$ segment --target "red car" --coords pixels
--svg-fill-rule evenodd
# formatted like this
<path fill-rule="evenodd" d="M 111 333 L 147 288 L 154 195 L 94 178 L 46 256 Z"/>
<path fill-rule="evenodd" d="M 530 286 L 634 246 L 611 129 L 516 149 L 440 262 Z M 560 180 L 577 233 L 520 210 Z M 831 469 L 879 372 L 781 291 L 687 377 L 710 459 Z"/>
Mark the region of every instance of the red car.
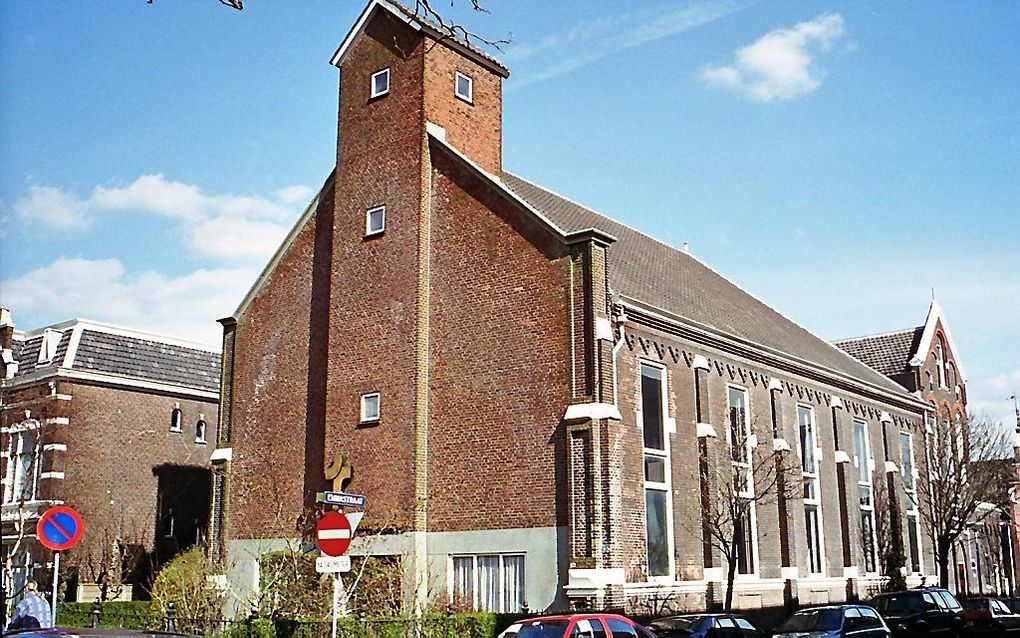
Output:
<path fill-rule="evenodd" d="M 655 638 L 654 634 L 642 626 L 623 616 L 612 614 L 590 613 L 592 614 L 575 614 L 539 617 L 515 622 L 500 634 L 500 638 L 618 638 L 622 637 L 635 638 Z"/>

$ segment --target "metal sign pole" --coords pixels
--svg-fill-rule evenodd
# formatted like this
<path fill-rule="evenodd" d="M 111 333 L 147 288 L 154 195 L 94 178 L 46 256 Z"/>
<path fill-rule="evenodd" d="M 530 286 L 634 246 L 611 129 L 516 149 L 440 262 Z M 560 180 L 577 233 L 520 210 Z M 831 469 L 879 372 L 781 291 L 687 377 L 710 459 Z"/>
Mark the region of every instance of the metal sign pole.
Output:
<path fill-rule="evenodd" d="M 332 608 L 332 625 L 331 638 L 337 638 L 337 625 L 340 590 L 340 577 L 338 572 L 334 574 L 334 580 Z"/>
<path fill-rule="evenodd" d="M 51 598 L 51 603 L 52 611 L 51 618 L 53 627 L 57 627 L 57 598 L 59 571 L 60 552 L 55 550 L 53 560 L 53 574 Z"/>

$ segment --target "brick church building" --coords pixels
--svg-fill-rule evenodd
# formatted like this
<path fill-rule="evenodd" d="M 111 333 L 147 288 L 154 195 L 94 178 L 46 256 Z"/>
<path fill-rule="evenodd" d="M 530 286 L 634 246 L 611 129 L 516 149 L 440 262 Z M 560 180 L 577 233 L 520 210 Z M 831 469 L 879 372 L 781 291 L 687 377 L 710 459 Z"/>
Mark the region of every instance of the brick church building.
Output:
<path fill-rule="evenodd" d="M 224 563 L 239 605 L 259 588 L 258 556 L 300 535 L 326 483 L 322 469 L 341 452 L 355 469 L 349 489 L 367 496 L 366 518 L 352 552 L 398 556 L 408 604 L 510 611 L 612 606 L 637 611 L 663 599 L 674 609 L 703 609 L 722 600 L 727 562 L 703 534 L 706 504 L 718 494 L 712 471 L 744 472 L 757 456 L 787 455 L 795 467 L 795 497 L 777 496 L 754 505 L 747 528 L 739 530 L 734 605 L 743 608 L 833 602 L 870 592 L 881 578 L 875 531 L 875 487 L 909 491 L 922 467 L 927 399 L 783 316 L 693 256 L 503 169 L 502 161 L 502 82 L 510 73 L 495 59 L 394 2 L 371 0 L 331 60 L 341 72 L 336 167 L 234 314 L 224 320 L 224 364 L 213 490 L 213 554 Z M 933 557 L 914 510 L 894 516 L 894 540 L 909 557 L 909 583 L 933 578 Z M 948 401 L 963 372 L 946 370 L 953 382 L 933 394 Z"/>

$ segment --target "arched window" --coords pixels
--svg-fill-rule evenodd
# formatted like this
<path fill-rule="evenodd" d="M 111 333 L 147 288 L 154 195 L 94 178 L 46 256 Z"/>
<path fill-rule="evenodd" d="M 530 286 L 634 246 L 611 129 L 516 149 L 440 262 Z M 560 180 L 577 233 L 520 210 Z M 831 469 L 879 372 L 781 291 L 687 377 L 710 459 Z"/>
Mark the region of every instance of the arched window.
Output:
<path fill-rule="evenodd" d="M 944 348 L 940 338 L 939 342 L 935 345 L 935 362 L 937 371 L 939 387 L 942 388 L 947 388 L 946 375 L 946 371 L 944 353 Z"/>
<path fill-rule="evenodd" d="M 953 387 L 956 383 L 956 370 L 954 365 L 951 361 L 946 363 L 946 368 L 947 372 L 946 387 Z"/>
<path fill-rule="evenodd" d="M 927 371 L 925 373 L 925 385 L 929 391 L 934 389 L 933 382 L 933 378 L 931 372 Z"/>
<path fill-rule="evenodd" d="M 178 433 L 182 432 L 182 411 L 179 403 L 175 403 L 174 407 L 171 412 L 170 426 L 169 431 Z"/>
<path fill-rule="evenodd" d="M 207 426 L 204 415 L 200 414 L 195 426 L 195 443 L 206 444 L 206 434 Z"/>

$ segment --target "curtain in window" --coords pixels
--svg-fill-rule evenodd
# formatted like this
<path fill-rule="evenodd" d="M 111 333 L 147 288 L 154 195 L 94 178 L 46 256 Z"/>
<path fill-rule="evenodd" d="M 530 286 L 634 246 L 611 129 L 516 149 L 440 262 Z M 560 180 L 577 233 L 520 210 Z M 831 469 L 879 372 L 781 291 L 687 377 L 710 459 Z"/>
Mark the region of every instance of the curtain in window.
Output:
<path fill-rule="evenodd" d="M 499 594 L 500 576 L 499 570 L 500 556 L 477 556 L 478 580 L 478 609 L 482 611 L 499 611 L 500 598 Z"/>
<path fill-rule="evenodd" d="M 503 605 L 502 612 L 507 613 L 516 613 L 522 610 L 525 589 L 524 576 L 524 556 L 506 556 L 503 558 L 504 564 L 503 595 Z"/>
<path fill-rule="evenodd" d="M 453 604 L 460 609 L 474 609 L 474 580 L 473 557 L 453 557 Z"/>

